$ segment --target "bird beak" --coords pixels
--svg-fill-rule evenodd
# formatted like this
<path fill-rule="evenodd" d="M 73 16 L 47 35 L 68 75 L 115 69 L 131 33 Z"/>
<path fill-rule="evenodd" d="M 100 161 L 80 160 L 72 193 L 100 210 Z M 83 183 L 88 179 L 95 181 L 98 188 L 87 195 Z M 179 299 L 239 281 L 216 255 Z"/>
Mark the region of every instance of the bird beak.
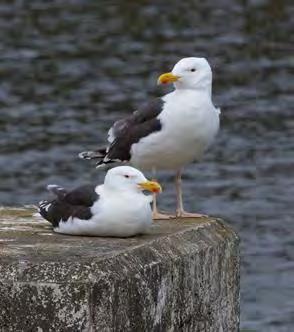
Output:
<path fill-rule="evenodd" d="M 181 77 L 173 74 L 174 73 L 169 72 L 167 73 L 165 73 L 159 76 L 157 83 L 158 85 L 161 84 L 166 84 L 175 82 L 179 80 L 180 78 Z"/>
<path fill-rule="evenodd" d="M 138 185 L 140 189 L 149 191 L 154 193 L 158 193 L 162 192 L 162 189 L 159 183 L 155 181 L 145 181 L 138 184 Z"/>

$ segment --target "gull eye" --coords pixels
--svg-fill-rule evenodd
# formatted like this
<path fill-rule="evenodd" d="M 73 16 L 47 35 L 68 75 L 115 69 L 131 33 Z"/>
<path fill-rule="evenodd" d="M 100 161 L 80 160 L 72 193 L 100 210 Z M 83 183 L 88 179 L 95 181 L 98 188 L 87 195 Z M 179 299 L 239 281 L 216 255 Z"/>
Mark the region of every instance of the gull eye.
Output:
<path fill-rule="evenodd" d="M 196 70 L 197 69 L 193 68 L 189 70 L 192 72 L 195 72 Z"/>
<path fill-rule="evenodd" d="M 124 175 L 125 178 L 130 178 L 130 176 L 128 175 Z"/>

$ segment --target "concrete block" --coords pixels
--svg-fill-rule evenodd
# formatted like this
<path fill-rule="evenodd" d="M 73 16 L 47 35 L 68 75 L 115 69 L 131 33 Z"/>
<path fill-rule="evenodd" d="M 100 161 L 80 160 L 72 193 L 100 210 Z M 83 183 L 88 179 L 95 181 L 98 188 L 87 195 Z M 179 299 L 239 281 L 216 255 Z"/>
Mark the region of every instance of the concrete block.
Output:
<path fill-rule="evenodd" d="M 53 233 L 49 224 L 32 216 L 34 209 L 1 209 L 0 214 L 0 331 L 125 331 L 149 331 L 234 332 L 239 330 L 239 240 L 236 234 L 220 220 L 209 218 L 166 221 L 156 222 L 148 234 L 127 239 L 69 236 Z"/>

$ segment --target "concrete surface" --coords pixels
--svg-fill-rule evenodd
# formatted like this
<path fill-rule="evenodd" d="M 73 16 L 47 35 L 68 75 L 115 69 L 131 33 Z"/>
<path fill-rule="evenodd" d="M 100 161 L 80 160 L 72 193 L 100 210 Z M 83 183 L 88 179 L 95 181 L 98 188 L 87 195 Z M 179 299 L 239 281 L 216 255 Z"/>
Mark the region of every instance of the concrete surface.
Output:
<path fill-rule="evenodd" d="M 208 218 L 195 220 L 158 221 L 147 235 L 125 239 L 69 236 L 54 234 L 49 224 L 33 216 L 34 208 L 24 209 L 0 209 L 0 331 L 127 331 L 147 331 L 236 332 L 239 327 L 239 240 L 235 233 L 221 221 Z"/>

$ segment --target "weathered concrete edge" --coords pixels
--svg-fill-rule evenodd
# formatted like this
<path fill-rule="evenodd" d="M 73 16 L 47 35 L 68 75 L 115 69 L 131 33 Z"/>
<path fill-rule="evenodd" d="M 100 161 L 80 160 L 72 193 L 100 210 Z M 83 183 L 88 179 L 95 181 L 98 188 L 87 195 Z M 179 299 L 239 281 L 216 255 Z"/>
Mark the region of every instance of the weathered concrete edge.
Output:
<path fill-rule="evenodd" d="M 72 282 L 77 283 L 93 282 L 97 281 L 97 277 L 95 273 L 103 270 L 103 267 L 119 264 L 122 262 L 128 263 L 128 257 L 139 257 L 144 249 L 150 251 L 150 247 L 155 251 L 162 251 L 163 248 L 165 253 L 176 251 L 185 243 L 186 237 L 191 233 L 195 233 L 203 234 L 207 232 L 214 235 L 218 242 L 229 240 L 231 238 L 239 244 L 240 239 L 236 233 L 221 219 L 210 219 L 200 224 L 194 224 L 174 234 L 169 234 L 129 248 L 118 251 L 114 254 L 104 257 L 100 257 L 94 260 L 88 261 L 83 260 L 72 262 L 53 261 L 38 262 L 22 261 L 9 263 L 7 262 L 4 263 L 0 262 L 0 282 L 23 282 L 27 283 L 32 282 L 37 282 L 40 284 Z M 206 236 L 207 243 L 204 243 L 202 238 L 201 242 L 189 243 L 189 250 L 192 247 L 194 254 L 202 250 L 206 250 L 212 243 L 214 247 L 216 243 Z M 180 236 L 184 241 L 180 246 L 176 247 L 173 243 L 180 243 L 174 239 L 179 239 Z"/>

